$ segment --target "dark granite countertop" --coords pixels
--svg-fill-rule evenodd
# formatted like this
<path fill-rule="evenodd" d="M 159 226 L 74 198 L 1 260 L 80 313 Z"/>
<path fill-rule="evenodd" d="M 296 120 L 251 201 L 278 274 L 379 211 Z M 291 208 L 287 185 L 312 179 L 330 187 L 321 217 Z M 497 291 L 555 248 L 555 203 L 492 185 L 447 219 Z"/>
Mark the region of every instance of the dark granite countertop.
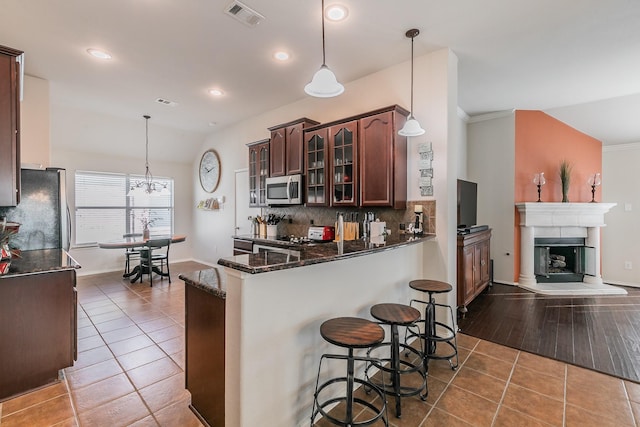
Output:
<path fill-rule="evenodd" d="M 0 275 L 0 279 L 24 275 L 56 271 L 61 270 L 78 269 L 81 267 L 65 250 L 59 249 L 44 249 L 42 250 L 36 250 L 24 251 L 17 257 L 15 256 L 9 260 L 10 264 L 7 273 Z M 6 261 L 0 261 L 3 263 Z"/>
<path fill-rule="evenodd" d="M 416 236 L 405 234 L 395 234 L 378 239 L 346 241 L 341 244 L 336 242 L 316 243 L 298 245 L 271 239 L 259 238 L 251 236 L 234 236 L 234 238 L 254 241 L 256 243 L 287 249 L 292 249 L 291 253 L 271 252 L 266 252 L 238 255 L 219 259 L 218 264 L 229 268 L 253 274 L 299 267 L 309 265 L 340 260 L 380 252 L 423 242 L 435 238 L 434 233 L 421 236 Z"/>
<path fill-rule="evenodd" d="M 187 285 L 193 286 L 217 297 L 225 299 L 226 297 L 226 287 L 225 272 L 216 267 L 204 270 L 201 270 L 186 274 L 180 274 L 179 278 L 183 280 Z"/>

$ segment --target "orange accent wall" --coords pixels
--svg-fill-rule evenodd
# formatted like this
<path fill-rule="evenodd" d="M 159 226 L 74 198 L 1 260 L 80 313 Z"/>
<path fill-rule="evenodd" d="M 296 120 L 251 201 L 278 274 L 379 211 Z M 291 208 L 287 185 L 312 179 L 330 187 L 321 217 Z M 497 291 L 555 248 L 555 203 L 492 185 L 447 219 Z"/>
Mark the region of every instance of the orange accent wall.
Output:
<path fill-rule="evenodd" d="M 542 202 L 562 202 L 562 192 L 559 174 L 559 166 L 562 160 L 567 160 L 572 166 L 572 170 L 568 198 L 570 203 L 591 202 L 591 188 L 587 182 L 590 175 L 602 171 L 602 142 L 597 140 L 540 111 L 516 110 L 515 115 L 515 177 L 514 198 L 516 203 L 537 201 L 537 188 L 533 181 L 534 175 L 543 171 L 547 183 L 542 187 L 541 198 Z M 520 266 L 520 220 L 518 210 L 514 207 L 515 212 L 514 273 L 514 281 L 518 281 Z M 600 201 L 601 187 L 596 190 L 596 201 Z"/>

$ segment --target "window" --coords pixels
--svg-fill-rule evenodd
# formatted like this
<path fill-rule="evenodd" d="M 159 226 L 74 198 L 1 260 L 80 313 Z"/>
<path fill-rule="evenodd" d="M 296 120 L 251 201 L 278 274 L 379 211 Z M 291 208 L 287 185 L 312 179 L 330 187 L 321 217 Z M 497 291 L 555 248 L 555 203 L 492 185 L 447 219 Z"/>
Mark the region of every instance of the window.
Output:
<path fill-rule="evenodd" d="M 127 195 L 132 182 L 143 180 L 143 176 L 99 172 L 77 171 L 75 175 L 75 244 L 80 245 L 89 245 L 98 242 L 119 239 L 125 234 L 132 233 L 142 233 L 146 219 L 150 222 L 149 228 L 152 235 L 173 235 L 173 179 L 154 177 L 154 181 L 167 185 L 168 193 L 149 195 L 145 194 Z"/>

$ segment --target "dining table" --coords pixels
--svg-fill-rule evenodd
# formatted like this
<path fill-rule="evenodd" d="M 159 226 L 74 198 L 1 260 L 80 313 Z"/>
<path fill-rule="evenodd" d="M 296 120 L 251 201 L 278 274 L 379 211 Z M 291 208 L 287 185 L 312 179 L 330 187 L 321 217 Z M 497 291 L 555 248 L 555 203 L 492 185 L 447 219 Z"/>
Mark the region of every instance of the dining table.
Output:
<path fill-rule="evenodd" d="M 178 243 L 186 241 L 186 235 L 152 235 L 146 239 L 141 236 L 128 237 L 104 242 L 98 242 L 98 247 L 105 249 L 121 249 L 142 248 L 148 240 L 157 239 L 162 239 L 171 237 L 171 243 Z M 139 279 L 142 273 L 139 265 L 137 265 L 129 272 L 122 275 L 126 278 L 133 276 L 130 280 L 131 284 Z M 168 274 L 164 273 L 154 266 L 153 271 L 161 276 L 167 276 Z"/>

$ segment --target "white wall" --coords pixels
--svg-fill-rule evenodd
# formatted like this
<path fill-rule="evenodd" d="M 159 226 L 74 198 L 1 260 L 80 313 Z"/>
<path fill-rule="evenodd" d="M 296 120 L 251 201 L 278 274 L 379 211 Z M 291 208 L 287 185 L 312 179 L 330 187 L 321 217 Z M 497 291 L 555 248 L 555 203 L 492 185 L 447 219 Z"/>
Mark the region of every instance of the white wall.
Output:
<path fill-rule="evenodd" d="M 144 174 L 144 154 L 145 136 L 144 119 L 126 119 L 55 105 L 51 109 L 51 165 L 67 169 L 68 200 L 72 215 L 75 207 L 74 174 L 76 170 L 80 170 Z M 152 134 L 150 122 L 150 169 L 155 176 L 170 177 L 174 179 L 174 233 L 187 235 L 187 242 L 172 245 L 171 250 L 172 262 L 193 258 L 193 242 L 196 234 L 192 224 L 193 200 L 193 186 L 192 163 L 153 160 L 154 141 L 152 135 L 164 141 L 169 141 L 176 152 L 184 145 L 202 144 L 200 136 L 192 134 L 191 139 L 186 138 L 184 133 L 154 125 Z M 123 269 L 124 264 L 123 250 L 109 250 L 96 248 L 74 248 L 75 232 L 72 227 L 72 245 L 71 254 L 83 267 L 78 273 L 82 275 Z M 111 138 L 117 138 L 117 143 L 110 145 L 114 148 L 109 155 L 103 152 L 83 151 L 71 147 L 87 147 L 89 151 L 97 139 L 109 145 L 109 139 L 105 137 L 103 129 L 107 129 Z M 141 159 L 138 154 L 132 153 L 142 151 Z M 129 147 L 126 149 L 115 148 L 120 146 Z"/>
<path fill-rule="evenodd" d="M 640 143 L 612 146 L 603 146 L 602 188 L 602 202 L 618 203 L 605 217 L 606 226 L 601 233 L 602 272 L 603 280 L 608 283 L 640 287 L 640 251 L 637 246 L 640 239 L 640 191 L 638 187 L 639 180 L 636 172 L 640 163 Z M 630 270 L 624 268 L 625 261 L 629 261 L 633 264 Z M 632 210 L 625 210 L 626 204 Z"/>
<path fill-rule="evenodd" d="M 491 257 L 494 261 L 494 281 L 507 284 L 514 284 L 514 261 L 513 257 L 514 241 L 515 202 L 514 198 L 515 158 L 515 114 L 511 112 L 471 117 L 468 127 L 468 179 L 478 183 L 478 223 L 488 225 L 492 228 Z"/>
<path fill-rule="evenodd" d="M 247 168 L 248 158 L 246 143 L 269 137 L 268 127 L 303 117 L 325 122 L 350 116 L 393 104 L 410 107 L 410 60 L 346 84 L 346 92 L 337 98 L 321 99 L 305 96 L 299 101 L 220 130 L 209 136 L 201 148 L 200 154 L 212 147 L 220 153 L 222 165 L 222 175 L 220 185 L 214 196 L 224 195 L 227 201 L 226 206 L 219 212 L 199 211 L 194 209 L 194 228 L 199 232 L 193 247 L 198 259 L 210 263 L 215 263 L 218 258 L 231 255 L 234 220 L 233 206 L 234 170 Z M 455 192 L 451 193 L 451 188 L 455 188 L 456 167 L 455 158 L 460 141 L 455 139 L 455 128 L 460 125 L 457 113 L 457 59 L 451 51 L 444 49 L 415 59 L 414 104 L 415 115 L 427 133 L 423 136 L 410 139 L 408 146 L 408 200 L 428 199 L 420 197 L 417 178 L 417 145 L 422 142 L 432 141 L 434 149 L 435 197 L 437 201 L 437 226 L 438 243 L 436 251 L 425 253 L 425 261 L 430 266 L 426 273 L 430 278 L 455 281 Z M 201 189 L 197 180 L 198 157 L 193 163 L 194 203 L 210 196 Z"/>
<path fill-rule="evenodd" d="M 42 165 L 46 167 L 50 166 L 50 100 L 49 81 L 26 75 L 24 75 L 24 96 L 20 106 L 21 110 L 21 130 L 20 134 L 21 142 L 21 163 Z"/>

